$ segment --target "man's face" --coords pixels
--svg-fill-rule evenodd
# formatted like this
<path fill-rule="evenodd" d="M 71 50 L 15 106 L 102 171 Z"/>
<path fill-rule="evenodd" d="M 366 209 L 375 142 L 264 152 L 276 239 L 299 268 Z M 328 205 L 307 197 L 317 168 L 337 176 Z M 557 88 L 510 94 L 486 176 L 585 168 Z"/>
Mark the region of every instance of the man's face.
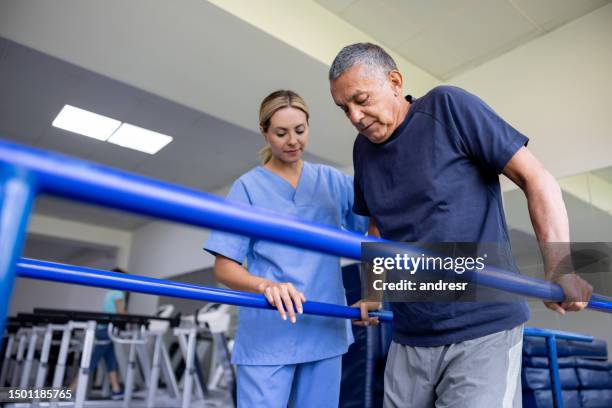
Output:
<path fill-rule="evenodd" d="M 373 143 L 381 143 L 387 140 L 404 118 L 398 118 L 397 90 L 398 86 L 390 81 L 389 76 L 379 71 L 360 65 L 356 65 L 347 70 L 339 77 L 330 82 L 331 93 L 335 103 L 344 111 L 347 117 L 356 129 Z M 399 88 L 401 93 L 401 78 Z"/>

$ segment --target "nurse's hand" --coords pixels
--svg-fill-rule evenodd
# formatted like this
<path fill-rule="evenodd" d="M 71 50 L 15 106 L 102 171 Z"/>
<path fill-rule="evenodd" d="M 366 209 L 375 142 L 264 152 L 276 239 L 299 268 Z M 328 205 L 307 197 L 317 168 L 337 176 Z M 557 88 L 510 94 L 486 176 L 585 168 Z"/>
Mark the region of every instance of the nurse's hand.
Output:
<path fill-rule="evenodd" d="M 362 326 L 379 325 L 379 317 L 369 317 L 369 311 L 374 311 L 382 309 L 382 305 L 381 302 L 369 301 L 361 300 L 355 303 L 350 307 L 359 307 L 361 312 L 361 320 L 352 320 L 353 325 Z"/>
<path fill-rule="evenodd" d="M 282 319 L 287 321 L 287 314 L 288 314 L 291 322 L 296 323 L 296 309 L 299 314 L 303 314 L 303 308 L 302 303 L 306 301 L 304 294 L 296 289 L 295 288 L 292 283 L 267 282 L 259 285 L 258 288 L 272 306 L 276 307 Z"/>

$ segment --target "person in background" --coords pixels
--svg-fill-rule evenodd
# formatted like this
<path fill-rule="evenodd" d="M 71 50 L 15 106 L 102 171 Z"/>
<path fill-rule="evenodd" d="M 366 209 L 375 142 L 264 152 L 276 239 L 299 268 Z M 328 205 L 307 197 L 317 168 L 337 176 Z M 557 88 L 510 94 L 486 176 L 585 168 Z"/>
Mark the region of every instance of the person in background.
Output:
<path fill-rule="evenodd" d="M 117 362 L 114 350 L 114 345 L 108 334 L 108 325 L 97 325 L 95 336 L 95 340 L 96 344 L 92 352 L 90 364 L 90 372 L 95 373 L 99 362 L 103 358 L 105 363 L 110 382 L 112 394 L 111 397 L 114 400 L 119 400 L 123 398 L 123 391 L 119 381 L 118 368 Z M 111 290 L 106 292 L 102 304 L 101 311 L 105 313 L 122 314 L 126 314 L 128 297 L 129 293 L 116 290 Z M 127 273 L 119 268 L 113 268 L 112 272 Z M 70 387 L 74 390 L 76 388 L 77 376 Z"/>

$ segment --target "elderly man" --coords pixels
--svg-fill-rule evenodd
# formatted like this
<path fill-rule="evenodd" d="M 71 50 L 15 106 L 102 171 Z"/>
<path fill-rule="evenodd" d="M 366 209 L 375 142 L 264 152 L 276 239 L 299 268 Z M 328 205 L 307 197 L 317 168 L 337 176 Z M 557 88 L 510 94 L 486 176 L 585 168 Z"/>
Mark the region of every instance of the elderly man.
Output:
<path fill-rule="evenodd" d="M 495 242 L 509 244 L 498 177 L 502 172 L 524 191 L 536 236 L 539 242 L 569 242 L 569 229 L 566 211 L 558 184 L 526 147 L 528 138 L 509 125 L 479 98 L 459 88 L 447 86 L 436 87 L 419 99 L 403 96 L 403 78 L 392 58 L 381 47 L 368 43 L 346 46 L 336 57 L 329 72 L 332 97 L 359 133 L 354 143 L 355 189 L 354 212 L 370 217 L 370 232 L 389 240 L 407 242 Z M 526 302 L 393 303 L 393 342 L 389 352 L 385 374 L 385 407 L 508 407 L 521 405 L 520 374 L 523 323 L 530 317 Z M 548 302 L 547 307 L 562 314 L 567 310 L 583 310 L 592 292 L 590 285 L 574 274 L 554 278 L 563 287 L 567 301 L 560 304 Z M 553 272 L 560 260 L 554 251 L 543 251 L 547 277 L 553 280 Z M 374 323 L 364 312 L 374 305 L 363 302 L 363 324 Z"/>

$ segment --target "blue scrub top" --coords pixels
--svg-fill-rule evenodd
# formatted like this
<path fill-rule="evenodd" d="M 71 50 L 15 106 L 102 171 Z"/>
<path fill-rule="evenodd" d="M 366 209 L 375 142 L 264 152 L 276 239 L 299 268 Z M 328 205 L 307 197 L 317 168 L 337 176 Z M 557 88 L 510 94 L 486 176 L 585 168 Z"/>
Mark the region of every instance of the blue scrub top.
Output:
<path fill-rule="evenodd" d="M 328 166 L 305 162 L 296 188 L 277 174 L 261 166 L 254 168 L 234 182 L 227 198 L 232 200 L 296 217 L 306 221 L 364 233 L 367 229 L 367 218 L 356 215 L 352 212 L 353 198 L 353 186 L 351 178 Z M 353 340 L 350 320 L 299 314 L 295 325 L 281 319 L 277 311 L 248 308 L 239 308 L 239 323 L 232 358 L 233 364 L 258 365 L 270 365 L 293 364 L 324 359 L 345 353 Z M 242 264 L 245 260 L 250 273 L 276 282 L 290 282 L 310 300 L 345 305 L 346 301 L 338 257 L 223 232 L 213 231 L 204 247 L 207 251 L 224 256 Z"/>

